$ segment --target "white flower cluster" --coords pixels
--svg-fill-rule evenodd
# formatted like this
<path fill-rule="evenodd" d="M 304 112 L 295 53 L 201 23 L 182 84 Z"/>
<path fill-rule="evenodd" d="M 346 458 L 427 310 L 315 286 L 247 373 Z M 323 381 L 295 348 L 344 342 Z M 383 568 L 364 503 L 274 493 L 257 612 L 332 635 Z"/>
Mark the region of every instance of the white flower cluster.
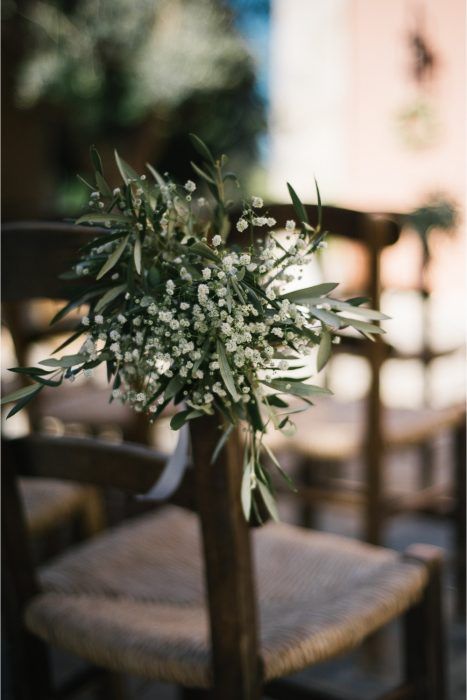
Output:
<path fill-rule="evenodd" d="M 112 399 L 120 399 L 154 420 L 171 401 L 188 407 L 171 419 L 173 429 L 206 413 L 222 414 L 230 425 L 247 424 L 243 470 L 242 503 L 247 519 L 253 511 L 260 519 L 255 498 L 275 517 L 271 483 L 261 459 L 261 440 L 269 424 L 287 431 L 290 411 L 283 397 L 289 395 L 305 399 L 322 390 L 294 374 L 297 360 L 319 343 L 318 366 L 326 363 L 336 329 L 352 326 L 364 335 L 382 331 L 370 322 L 384 318 L 379 312 L 360 308 L 362 320 L 352 320 L 359 312 L 359 298 L 345 302 L 327 296 L 336 285 L 326 283 L 287 294 L 282 286 L 291 279 L 291 267 L 303 267 L 314 252 L 325 245 L 319 222 L 315 229 L 307 222 L 307 213 L 293 189 L 288 186 L 300 225 L 289 219 L 285 224 L 285 242 L 270 231 L 277 221 L 269 215 L 260 196 L 253 196 L 245 203 L 234 228 L 245 235 L 241 247 L 229 248 L 226 241 L 231 227 L 226 189 L 233 173 L 222 174 L 225 157 L 215 160 L 206 146 L 195 136 L 192 144 L 203 157 L 203 167 L 194 169 L 207 183 L 215 205 L 202 197 L 190 204 L 198 185 L 189 179 L 182 188 L 150 168 L 154 181 L 138 175 L 117 155 L 116 160 L 123 183 L 112 191 L 105 181 L 99 155 L 94 152 L 95 180 L 101 191 L 92 189 L 89 198 L 90 211 L 76 222 L 108 228 L 83 249 L 82 257 L 67 276 L 89 279 L 91 285 L 59 313 L 63 314 L 82 304 L 90 306 L 79 327 L 69 340 L 84 337 L 79 353 L 43 362 L 53 368 L 46 381 L 57 387 L 64 380 L 73 381 L 80 371 L 88 375 L 103 362 L 112 385 Z M 28 400 L 44 387 L 35 368 L 31 369 Z M 19 408 L 25 404 L 21 394 Z"/>
<path fill-rule="evenodd" d="M 308 339 L 301 329 L 313 327 L 305 312 L 287 299 L 277 299 L 274 289 L 266 284 L 264 296 L 244 295 L 239 284 L 246 277 L 259 274 L 267 277 L 280 260 L 278 247 L 271 239 L 254 257 L 249 253 L 238 253 L 222 247 L 215 255 L 216 259 L 201 268 L 196 280 L 180 263 L 178 275 L 165 280 L 163 293 L 129 296 L 124 313 L 95 314 L 93 318 L 83 317 L 82 324 L 91 331 L 79 351 L 90 360 L 96 359 L 96 347 L 103 344 L 108 357 L 119 369 L 121 384 L 113 393 L 113 397 L 129 403 L 138 411 L 153 413 L 166 401 L 166 389 L 170 380 L 179 378 L 185 403 L 196 409 L 209 412 L 217 399 L 230 408 L 234 397 L 227 391 L 219 359 L 219 344 L 223 347 L 235 388 L 243 404 L 248 404 L 256 393 L 257 399 L 262 395 L 261 381 L 277 376 L 288 367 L 288 362 L 275 360 L 278 344 L 287 345 L 297 353 L 307 352 Z M 176 258 L 189 265 L 183 255 Z M 168 262 L 167 269 L 175 269 Z"/>

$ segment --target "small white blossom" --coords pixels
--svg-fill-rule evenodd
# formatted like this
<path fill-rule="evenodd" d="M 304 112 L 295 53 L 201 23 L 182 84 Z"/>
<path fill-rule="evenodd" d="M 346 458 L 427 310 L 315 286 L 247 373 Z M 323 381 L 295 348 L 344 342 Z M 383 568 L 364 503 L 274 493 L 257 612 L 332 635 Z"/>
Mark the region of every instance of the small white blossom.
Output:
<path fill-rule="evenodd" d="M 185 184 L 184 187 L 187 192 L 192 193 L 196 190 L 196 185 L 192 180 L 188 180 Z"/>
<path fill-rule="evenodd" d="M 262 208 L 263 206 L 263 200 L 262 198 L 257 196 L 253 196 L 252 199 L 252 207 L 257 208 Z"/>
<path fill-rule="evenodd" d="M 214 247 L 218 247 L 221 244 L 222 240 L 220 235 L 215 235 L 212 240 L 212 244 Z"/>
<path fill-rule="evenodd" d="M 241 218 L 237 221 L 236 226 L 236 227 L 239 232 L 241 232 L 245 231 L 248 227 L 248 222 L 243 218 Z"/>
<path fill-rule="evenodd" d="M 209 293 L 209 288 L 208 286 L 204 284 L 200 284 L 197 291 L 198 295 L 198 300 L 201 305 L 204 305 L 207 301 Z"/>
<path fill-rule="evenodd" d="M 84 316 L 81 320 L 82 325 L 87 326 L 91 325 L 90 324 L 90 320 L 88 316 Z"/>
<path fill-rule="evenodd" d="M 94 322 L 98 325 L 102 325 L 104 321 L 104 319 L 102 315 L 98 314 L 94 316 Z"/>
<path fill-rule="evenodd" d="M 296 226 L 296 222 L 293 220 L 287 220 L 285 225 L 286 231 L 291 233 L 294 232 Z"/>

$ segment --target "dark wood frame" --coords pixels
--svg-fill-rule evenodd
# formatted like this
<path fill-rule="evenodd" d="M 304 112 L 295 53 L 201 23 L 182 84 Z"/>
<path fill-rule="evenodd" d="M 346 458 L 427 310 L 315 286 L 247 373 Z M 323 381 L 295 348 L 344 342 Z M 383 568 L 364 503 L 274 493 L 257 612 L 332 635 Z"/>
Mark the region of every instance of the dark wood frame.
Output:
<path fill-rule="evenodd" d="M 193 424 L 192 437 L 194 468 L 190 473 L 196 482 L 196 505 L 189 479 L 184 481 L 172 500 L 198 509 L 202 530 L 213 655 L 214 689 L 207 695 L 217 700 L 259 700 L 262 683 L 258 641 L 258 628 L 249 530 L 242 513 L 240 501 L 241 459 L 236 435 L 232 435 L 213 466 L 210 457 L 219 434 L 218 417 L 201 418 Z M 144 493 L 156 479 L 162 470 L 162 462 L 154 452 L 137 445 L 114 445 L 86 439 L 54 438 L 34 435 L 5 443 L 3 528 L 5 561 L 3 571 L 8 583 L 3 592 L 14 590 L 16 607 L 16 637 L 20 643 L 19 658 L 29 664 L 30 674 L 20 673 L 18 679 L 18 700 L 48 700 L 54 696 L 48 678 L 44 646 L 26 631 L 22 623 L 24 607 L 39 590 L 29 555 L 29 548 L 22 509 L 16 485 L 16 476 L 22 474 L 70 479 L 98 485 L 119 488 L 129 493 Z M 5 298 L 15 301 L 37 297 L 66 299 L 70 285 L 56 279 L 75 257 L 77 248 L 97 233 L 96 229 L 58 224 L 24 224 L 6 226 L 4 233 L 5 253 L 1 263 L 9 267 L 3 276 Z M 438 554 L 422 552 L 419 559 L 427 566 L 429 581 L 416 622 L 420 627 L 431 657 L 436 659 L 433 670 L 427 662 L 428 673 L 436 672 L 442 679 L 442 648 L 439 635 L 441 612 L 440 599 L 429 591 L 439 590 L 440 567 Z M 329 208 L 327 212 L 327 226 L 338 233 L 343 232 L 347 215 L 360 224 L 353 230 L 360 232 L 365 216 L 358 213 Z M 395 697 L 420 697 L 422 682 L 419 666 L 407 661 L 407 682 Z M 282 682 L 275 682 L 266 688 L 269 697 L 304 697 L 291 687 L 284 691 Z M 407 615 L 408 639 L 407 660 L 421 653 L 410 642 L 415 633 L 413 618 Z M 397 227 L 391 223 L 377 227 L 386 242 L 397 240 Z M 444 699 L 442 684 L 437 683 L 429 700 Z M 277 211 L 271 207 L 271 214 L 281 220 L 286 218 L 288 209 Z M 41 261 L 40 276 L 37 269 L 37 260 Z M 374 245 L 375 257 L 380 248 Z"/>
<path fill-rule="evenodd" d="M 238 443 L 234 435 L 221 452 L 214 466 L 209 458 L 217 441 L 219 424 L 216 416 L 207 416 L 192 426 L 192 435 L 197 507 L 201 523 L 213 657 L 214 688 L 210 692 L 186 688 L 185 697 L 205 697 L 214 700 L 259 700 L 261 696 L 262 672 L 258 641 L 258 623 L 249 531 L 241 509 L 240 498 L 241 462 L 238 458 Z M 56 477 L 122 489 L 132 494 L 145 492 L 159 476 L 163 468 L 163 460 L 149 448 L 128 444 L 117 445 L 84 438 L 59 438 L 34 435 L 2 443 L 4 461 L 3 476 L 3 573 L 9 585 L 4 587 L 4 593 L 13 591 L 16 614 L 14 627 L 18 647 L 14 654 L 21 662 L 14 677 L 17 700 L 50 700 L 57 696 L 51 687 L 45 646 L 25 629 L 21 619 L 28 602 L 40 591 L 29 553 L 28 538 L 16 482 L 17 475 Z M 445 691 L 440 584 L 441 568 L 439 550 L 419 546 L 407 551 L 406 556 L 417 559 L 427 567 L 428 584 L 421 600 L 405 614 L 406 646 L 405 655 L 406 679 L 397 692 L 384 698 L 424 698 L 428 700 L 443 700 Z M 305 697 L 302 690 L 296 689 L 285 681 L 276 681 L 263 688 L 268 697 L 290 699 Z M 172 500 L 178 504 L 193 507 L 193 489 L 182 485 Z M 305 696 L 324 699 L 323 693 Z M 10 595 L 6 607 L 12 609 Z"/>
<path fill-rule="evenodd" d="M 399 354 L 380 337 L 374 343 L 350 338 L 336 348 L 338 352 L 348 352 L 364 356 L 368 360 L 371 376 L 370 386 L 365 405 L 365 436 L 363 452 L 364 476 L 364 489 L 348 491 L 345 487 L 313 488 L 312 470 L 319 465 L 303 459 L 301 469 L 305 488 L 301 490 L 304 524 L 308 525 L 313 522 L 313 505 L 319 500 L 351 503 L 364 508 L 363 536 L 369 543 L 380 544 L 386 519 L 394 514 L 415 510 L 437 514 L 447 514 L 453 520 L 456 542 L 455 565 L 457 588 L 457 607 L 460 615 L 465 617 L 466 591 L 465 562 L 466 523 L 465 512 L 465 487 L 466 471 L 465 448 L 465 415 L 459 414 L 459 423 L 453 426 L 452 433 L 453 437 L 454 493 L 447 494 L 445 489 L 434 488 L 430 483 L 422 481 L 420 490 L 411 498 L 387 498 L 384 493 L 384 462 L 387 449 L 383 434 L 384 412 L 380 394 L 380 375 L 383 364 L 388 358 L 409 359 L 419 359 L 426 365 L 432 360 L 450 353 L 430 351 L 425 342 L 422 353 Z M 364 291 L 371 300 L 372 308 L 380 308 L 381 283 L 380 278 L 381 256 L 384 250 L 398 241 L 403 224 L 403 217 L 397 214 L 379 215 L 326 206 L 323 218 L 326 229 L 336 236 L 361 243 L 367 254 L 368 262 L 367 287 Z M 268 213 L 279 221 L 296 218 L 293 207 L 288 204 L 268 205 Z M 310 221 L 317 221 L 317 206 L 306 206 Z M 423 461 L 427 456 L 428 444 L 418 444 Z M 423 299 L 427 300 L 427 291 L 422 285 L 419 291 Z M 427 470 L 422 466 L 422 475 L 429 476 L 429 461 Z M 450 500 L 451 506 L 446 512 L 445 501 Z"/>

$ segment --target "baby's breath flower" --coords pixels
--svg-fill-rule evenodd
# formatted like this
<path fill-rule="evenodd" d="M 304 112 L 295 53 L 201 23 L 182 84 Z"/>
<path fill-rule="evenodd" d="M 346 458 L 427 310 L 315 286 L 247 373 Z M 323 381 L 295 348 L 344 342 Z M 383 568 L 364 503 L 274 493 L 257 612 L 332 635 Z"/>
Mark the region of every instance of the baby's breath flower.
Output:
<path fill-rule="evenodd" d="M 254 196 L 245 202 L 240 216 L 231 223 L 240 234 L 253 226 L 264 229 L 247 250 L 228 247 L 227 235 L 220 234 L 214 208 L 203 198 L 195 196 L 196 182 L 189 180 L 180 188 L 166 173 L 163 180 L 143 187 L 144 176 L 135 176 L 113 190 L 112 207 L 106 215 L 108 198 L 97 191 L 91 193 L 89 201 L 90 212 L 102 211 L 100 218 L 108 229 L 116 212 L 123 212 L 128 221 L 116 228 L 116 235 L 97 235 L 73 269 L 83 282 L 88 274 L 107 306 L 92 306 L 80 321 L 85 338 L 78 353 L 88 362 L 107 362 L 115 380 L 112 396 L 153 420 L 165 403 L 165 386 L 175 378 L 180 387 L 176 398 L 183 397 L 186 405 L 208 414 L 213 414 L 213 403 L 225 414 L 245 423 L 250 433 L 247 443 L 249 463 L 253 464 L 250 479 L 254 489 L 259 470 L 260 436 L 249 423 L 251 402 L 257 402 L 260 409 L 275 410 L 273 405 L 266 407 L 261 387 L 267 382 L 282 378 L 296 364 L 285 358 L 299 358 L 311 352 L 323 333 L 323 326 L 307 308 L 282 297 L 284 284 L 300 277 L 314 250 L 313 239 L 305 226 L 297 231 L 294 219 L 285 223 L 285 244 L 276 242 L 272 234 L 277 221 L 268 215 L 261 197 Z M 136 274 L 133 250 L 135 239 L 139 239 L 141 270 Z M 71 381 L 84 370 L 82 363 L 62 372 Z M 98 273 L 109 258 L 113 265 L 103 276 Z M 323 296 L 320 309 L 330 308 L 330 300 Z M 225 385 L 226 369 L 230 369 L 230 386 Z M 193 197 L 197 206 L 188 205 Z"/>

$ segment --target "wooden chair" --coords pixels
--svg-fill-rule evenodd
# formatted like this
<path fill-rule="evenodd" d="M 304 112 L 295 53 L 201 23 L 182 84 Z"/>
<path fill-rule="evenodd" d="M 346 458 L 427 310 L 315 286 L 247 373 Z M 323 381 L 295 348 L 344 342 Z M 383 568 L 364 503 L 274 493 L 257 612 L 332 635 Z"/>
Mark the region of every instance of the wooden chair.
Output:
<path fill-rule="evenodd" d="M 223 700 L 257 700 L 264 695 L 291 700 L 308 697 L 324 700 L 324 694 L 309 695 L 283 678 L 289 674 L 348 651 L 391 620 L 403 616 L 405 634 L 403 685 L 382 697 L 387 698 L 445 699 L 444 652 L 440 586 L 441 563 L 437 549 L 420 545 L 411 547 L 405 555 L 332 535 L 272 523 L 251 531 L 244 519 L 240 502 L 241 462 L 236 435 L 232 437 L 213 466 L 210 459 L 218 439 L 218 416 L 206 416 L 192 424 L 193 469 L 188 470 L 184 481 L 171 501 L 197 509 L 197 514 L 171 505 L 104 532 L 35 572 L 28 555 L 28 542 L 16 476 L 65 478 L 136 493 L 147 492 L 163 469 L 162 462 L 150 448 L 128 444 L 115 445 L 93 439 L 33 435 L 4 442 L 4 508 L 4 592 L 10 591 L 7 603 L 11 639 L 12 683 L 17 700 L 43 700 L 66 695 L 51 688 L 45 642 L 72 653 L 103 669 L 178 684 L 186 689 L 184 697 Z M 75 691 L 77 681 L 71 678 L 66 687 Z"/>
<path fill-rule="evenodd" d="M 56 339 L 65 334 L 70 335 L 76 324 L 66 319 L 52 326 L 37 320 L 30 312 L 31 301 L 46 300 L 60 301 L 67 298 L 72 288 L 80 285 L 76 280 L 67 284 L 58 277 L 68 270 L 76 259 L 80 248 L 104 230 L 64 223 L 31 221 L 7 223 L 2 229 L 3 241 L 2 278 L 3 318 L 11 334 L 18 364 L 28 366 L 31 348 L 37 343 L 49 339 Z M 28 413 L 33 429 L 41 429 L 43 417 L 57 418 L 64 426 L 77 424 L 92 434 L 98 434 L 110 426 L 117 426 L 124 439 L 139 442 L 149 442 L 149 423 L 138 414 L 117 402 L 109 403 L 109 392 L 107 388 L 87 383 L 78 387 L 65 385 L 52 392 L 42 392 L 37 401 L 29 405 Z"/>
<path fill-rule="evenodd" d="M 2 231 L 2 303 L 3 319 L 11 332 L 19 364 L 27 366 L 29 350 L 32 343 L 56 334 L 55 330 L 27 320 L 28 303 L 37 299 L 61 299 L 67 297 L 66 285 L 59 280 L 59 275 L 68 269 L 80 248 L 96 234 L 90 230 L 65 224 L 31 222 L 5 225 Z M 102 504 L 96 491 L 80 484 L 74 484 L 53 479 L 24 479 L 20 482 L 21 493 L 24 503 L 28 529 L 34 540 L 44 540 L 47 545 L 47 551 L 56 549 L 55 534 L 66 525 L 71 524 L 79 537 L 87 537 L 99 531 L 105 525 Z M 42 400 L 30 405 L 29 421 L 36 428 L 40 425 L 42 416 L 57 416 L 65 423 L 75 422 L 94 425 L 104 421 L 108 424 L 122 415 L 122 410 L 108 407 L 108 398 L 102 390 L 90 394 L 89 388 L 76 391 L 75 402 L 69 390 L 77 387 L 65 387 L 65 391 L 57 396 L 57 404 L 52 407 L 49 394 Z M 76 408 L 84 403 L 81 413 Z"/>
<path fill-rule="evenodd" d="M 456 535 L 456 576 L 461 606 L 465 596 L 465 407 L 453 406 L 438 411 L 429 408 L 404 410 L 383 407 L 380 396 L 380 382 L 381 368 L 386 360 L 392 358 L 418 359 L 417 355 L 406 356 L 399 353 L 380 337 L 377 342 L 361 341 L 355 338 L 348 338 L 335 350 L 360 355 L 367 359 L 371 375 L 370 388 L 365 400 L 357 403 L 338 404 L 334 399 L 320 400 L 311 411 L 293 417 L 298 429 L 293 441 L 284 439 L 277 433 L 271 437 L 271 446 L 295 453 L 301 462 L 305 487 L 299 488 L 299 496 L 305 503 L 305 517 L 310 518 L 312 505 L 327 500 L 362 506 L 364 510 L 364 537 L 369 543 L 380 544 L 386 517 L 402 512 L 415 510 L 447 512 L 454 519 Z M 444 431 L 451 431 L 453 438 L 454 489 L 448 495 L 445 487 L 439 488 L 427 483 L 418 492 L 402 497 L 388 496 L 384 489 L 384 461 L 388 452 L 423 446 Z M 396 219 L 333 207 L 325 207 L 323 214 L 324 227 L 334 236 L 360 242 L 367 254 L 367 288 L 361 291 L 370 298 L 372 307 L 380 308 L 380 263 L 382 251 L 388 246 L 396 244 L 402 226 Z M 343 463 L 360 456 L 364 465 L 363 490 L 337 479 L 332 483 L 313 483 L 313 473 L 320 464 Z M 291 205 L 267 205 L 268 213 L 280 222 L 297 217 Z M 307 206 L 310 221 L 317 221 L 316 207 Z M 447 495 L 450 503 L 446 510 Z"/>

